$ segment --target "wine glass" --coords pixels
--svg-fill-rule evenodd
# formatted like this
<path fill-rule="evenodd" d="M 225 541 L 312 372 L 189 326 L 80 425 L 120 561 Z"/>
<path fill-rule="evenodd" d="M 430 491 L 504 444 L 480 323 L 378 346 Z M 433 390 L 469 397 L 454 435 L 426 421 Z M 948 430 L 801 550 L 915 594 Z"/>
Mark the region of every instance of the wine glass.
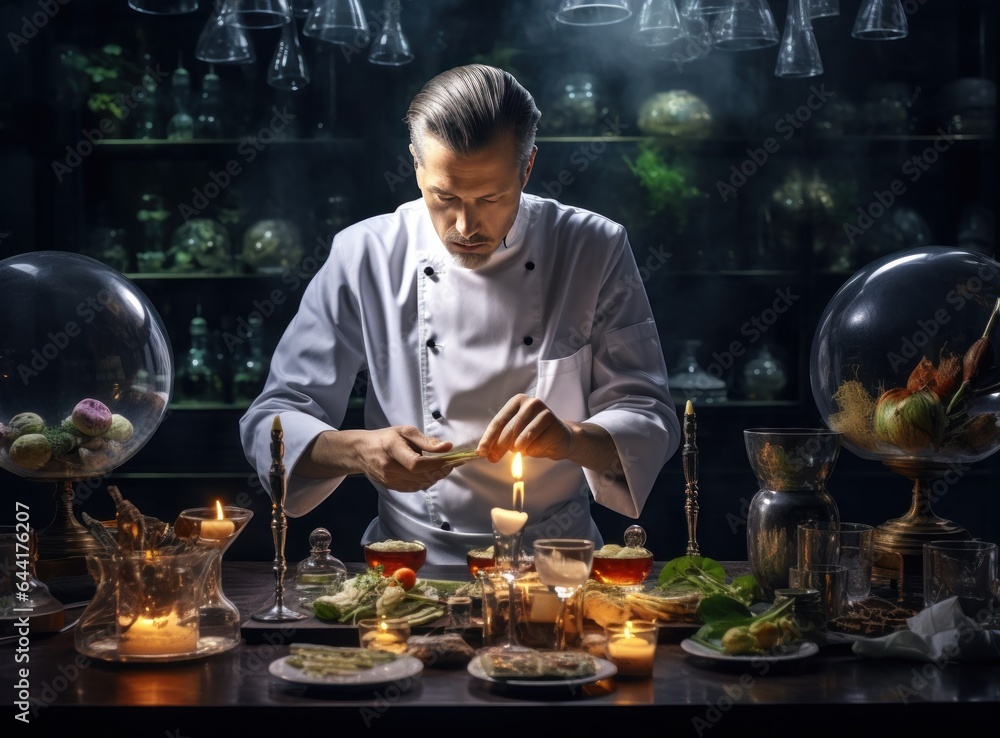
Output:
<path fill-rule="evenodd" d="M 569 600 L 585 585 L 591 573 L 594 551 L 594 542 L 586 539 L 539 539 L 534 544 L 534 558 L 535 568 L 541 582 L 549 587 L 560 599 L 560 612 L 556 622 L 556 650 L 566 650 L 566 621 Z"/>

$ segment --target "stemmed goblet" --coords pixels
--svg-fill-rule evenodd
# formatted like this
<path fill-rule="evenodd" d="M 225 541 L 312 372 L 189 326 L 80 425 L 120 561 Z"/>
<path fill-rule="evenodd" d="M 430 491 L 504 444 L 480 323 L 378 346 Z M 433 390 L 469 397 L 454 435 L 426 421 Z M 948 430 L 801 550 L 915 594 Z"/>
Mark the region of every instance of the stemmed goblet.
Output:
<path fill-rule="evenodd" d="M 566 650 L 566 622 L 569 606 L 569 600 L 586 584 L 591 572 L 594 550 L 594 542 L 586 539 L 539 539 L 534 544 L 534 566 L 541 582 L 549 587 L 560 598 L 560 611 L 556 623 L 556 650 Z"/>

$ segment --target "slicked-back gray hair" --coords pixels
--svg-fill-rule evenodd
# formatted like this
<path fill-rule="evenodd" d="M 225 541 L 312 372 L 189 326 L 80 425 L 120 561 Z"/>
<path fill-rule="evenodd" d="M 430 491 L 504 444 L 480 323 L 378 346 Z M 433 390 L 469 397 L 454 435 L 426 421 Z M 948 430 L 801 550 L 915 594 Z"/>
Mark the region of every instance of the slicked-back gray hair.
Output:
<path fill-rule="evenodd" d="M 404 119 L 409 128 L 411 142 L 416 152 L 418 163 L 422 160 L 421 144 L 425 135 L 431 135 L 456 153 L 469 154 L 480 152 L 504 134 L 513 134 L 517 146 L 522 179 L 534 144 L 540 113 L 530 93 L 508 72 L 491 66 L 473 64 L 450 69 L 432 78 L 413 99 Z"/>

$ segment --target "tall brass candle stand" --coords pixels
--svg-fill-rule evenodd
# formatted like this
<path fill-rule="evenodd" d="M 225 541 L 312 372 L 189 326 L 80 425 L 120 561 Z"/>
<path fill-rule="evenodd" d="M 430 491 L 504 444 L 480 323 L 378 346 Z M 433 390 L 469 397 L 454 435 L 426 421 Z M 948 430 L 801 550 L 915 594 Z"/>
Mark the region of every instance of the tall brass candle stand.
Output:
<path fill-rule="evenodd" d="M 273 604 L 251 616 L 254 620 L 266 622 L 296 621 L 305 619 L 309 615 L 289 608 L 284 603 L 284 579 L 287 567 L 285 556 L 285 547 L 287 528 L 287 521 L 284 509 L 286 490 L 286 476 L 283 461 L 284 450 L 282 429 L 279 416 L 275 415 L 271 433 L 271 448 L 272 462 L 269 472 L 269 476 L 272 499 L 272 513 L 271 526 L 275 552 L 273 569 L 275 574 L 275 591 Z"/>

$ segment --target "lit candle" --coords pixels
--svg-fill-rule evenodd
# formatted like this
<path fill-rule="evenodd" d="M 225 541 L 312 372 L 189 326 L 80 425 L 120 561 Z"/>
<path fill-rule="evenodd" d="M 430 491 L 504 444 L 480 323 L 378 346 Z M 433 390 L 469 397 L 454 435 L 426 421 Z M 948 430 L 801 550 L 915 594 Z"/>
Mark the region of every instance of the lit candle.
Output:
<path fill-rule="evenodd" d="M 384 617 L 378 620 L 370 619 L 362 620 L 359 624 L 359 634 L 362 647 L 375 650 L 397 653 L 404 653 L 407 649 L 407 643 L 410 633 L 409 627 L 405 619 L 388 619 Z"/>
<path fill-rule="evenodd" d="M 206 519 L 201 521 L 199 534 L 201 538 L 217 540 L 224 539 L 232 535 L 235 529 L 235 525 L 233 521 L 225 518 L 223 508 L 220 501 L 216 500 L 216 510 L 217 514 L 215 519 Z"/>
<path fill-rule="evenodd" d="M 513 508 L 517 511 L 522 511 L 524 502 L 524 482 L 522 481 L 523 471 L 522 456 L 520 452 L 517 452 L 512 463 L 512 474 L 515 480 L 513 487 Z"/>
<path fill-rule="evenodd" d="M 621 626 L 609 626 L 608 631 L 607 653 L 611 661 L 618 669 L 619 676 L 648 676 L 652 674 L 655 659 L 656 639 L 656 631 L 655 624 L 634 624 L 630 621 Z"/>
<path fill-rule="evenodd" d="M 197 651 L 199 635 L 197 618 L 192 618 L 187 622 L 182 623 L 176 611 L 171 611 L 168 615 L 158 618 L 139 617 L 123 632 L 119 641 L 118 651 L 121 655 L 142 656 L 163 656 L 188 654 Z"/>
<path fill-rule="evenodd" d="M 512 466 L 512 472 L 515 479 L 513 487 L 513 510 L 497 507 L 491 509 L 491 518 L 494 529 L 500 534 L 506 536 L 512 536 L 519 532 L 525 525 L 527 520 L 527 513 L 522 511 L 524 496 L 524 483 L 521 479 L 522 475 L 522 463 L 520 451 L 515 456 Z"/>

